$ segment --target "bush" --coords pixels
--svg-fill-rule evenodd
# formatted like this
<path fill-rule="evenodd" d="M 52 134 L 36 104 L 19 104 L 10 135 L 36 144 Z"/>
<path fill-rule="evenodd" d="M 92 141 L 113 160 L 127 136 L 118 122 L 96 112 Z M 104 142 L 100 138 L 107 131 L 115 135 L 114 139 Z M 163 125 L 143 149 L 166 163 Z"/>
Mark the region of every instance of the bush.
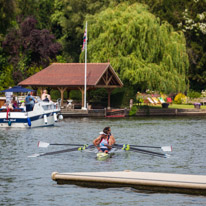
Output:
<path fill-rule="evenodd" d="M 134 104 L 136 100 L 135 97 L 136 93 L 134 89 L 131 87 L 124 86 L 123 88 L 118 88 L 113 91 L 111 95 L 111 106 L 114 107 L 118 107 L 122 108 L 130 106 L 129 105 L 130 99 L 134 99 Z"/>
<path fill-rule="evenodd" d="M 69 95 L 71 96 L 69 98 L 73 100 L 77 100 L 81 101 L 81 97 L 82 98 L 80 90 L 71 90 Z"/>
<path fill-rule="evenodd" d="M 187 98 L 184 94 L 180 93 L 179 93 L 175 96 L 174 101 L 175 103 L 179 104 L 186 103 Z"/>
<path fill-rule="evenodd" d="M 188 92 L 187 96 L 193 99 L 193 98 L 197 98 L 201 97 L 201 93 L 194 91 L 193 92 L 192 90 Z"/>
<path fill-rule="evenodd" d="M 139 92 L 137 92 L 136 97 L 137 103 L 143 103 L 144 102 L 143 95 Z"/>
<path fill-rule="evenodd" d="M 129 116 L 134 116 L 135 115 L 137 111 L 137 107 L 136 106 L 132 106 L 131 110 L 129 112 Z"/>
<path fill-rule="evenodd" d="M 90 103 L 94 103 L 98 104 L 107 105 L 107 100 L 108 94 L 106 90 L 107 89 L 102 88 L 98 88 L 100 89 L 97 89 L 89 91 L 88 96 L 88 98 L 86 99 L 88 99 Z"/>

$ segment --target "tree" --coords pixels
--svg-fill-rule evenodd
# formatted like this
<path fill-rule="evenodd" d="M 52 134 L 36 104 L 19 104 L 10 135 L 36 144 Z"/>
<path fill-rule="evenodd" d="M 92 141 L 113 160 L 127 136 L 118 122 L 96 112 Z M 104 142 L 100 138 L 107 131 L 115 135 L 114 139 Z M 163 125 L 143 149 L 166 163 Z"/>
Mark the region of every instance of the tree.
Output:
<path fill-rule="evenodd" d="M 28 70 L 31 75 L 31 68 L 29 71 L 29 67 L 38 67 L 40 68 L 48 66 L 51 61 L 55 60 L 56 56 L 60 52 L 61 48 L 60 44 L 55 42 L 55 38 L 54 35 L 50 34 L 48 30 L 45 29 L 41 30 L 35 28 L 37 23 L 37 21 L 33 18 L 29 17 L 23 21 L 19 27 L 19 29 L 14 29 L 8 33 L 2 45 L 4 50 L 8 57 L 9 64 L 13 65 L 14 68 L 13 73 L 13 78 L 16 84 L 23 79 L 28 77 Z M 33 69 L 35 71 L 37 70 Z"/>
<path fill-rule="evenodd" d="M 176 0 L 136 0 L 139 2 L 144 3 L 149 5 L 150 11 L 161 19 L 161 21 L 167 21 L 172 24 L 176 31 L 183 31 L 186 39 L 187 47 L 187 52 L 189 57 L 190 67 L 189 65 L 188 77 L 190 84 L 190 88 L 201 91 L 201 90 L 206 88 L 206 69 L 205 71 L 206 65 L 206 43 L 205 39 L 206 33 L 206 0 L 180 0 L 182 1 Z M 129 0 L 130 2 L 133 0 Z"/>
<path fill-rule="evenodd" d="M 18 9 L 17 17 L 18 21 L 22 21 L 26 18 L 30 16 L 32 16 L 36 19 L 38 24 L 37 27 L 40 29 L 46 29 L 50 31 L 51 31 L 51 15 L 53 14 L 54 10 L 54 0 L 16 0 L 16 2 Z"/>
<path fill-rule="evenodd" d="M 0 0 L 0 38 L 1 36 L 1 35 L 5 35 L 7 31 L 7 30 L 12 24 L 12 20 L 15 20 L 15 15 L 16 9 L 15 0 Z M 1 41 L 1 37 L 0 39 Z"/>
<path fill-rule="evenodd" d="M 180 21 L 178 25 L 180 29 L 184 32 L 187 39 L 187 50 L 189 57 L 190 63 L 190 67 L 188 76 L 191 84 L 191 88 L 197 90 L 201 91 L 201 90 L 206 88 L 206 40 L 205 42 L 206 34 L 206 1 L 193 0 L 188 4 L 187 5 L 185 9 L 182 13 L 183 17 L 182 21 Z"/>
<path fill-rule="evenodd" d="M 130 5 L 123 3 L 113 9 L 109 8 L 98 14 L 87 17 L 89 28 L 88 35 L 89 39 L 88 46 L 88 62 L 110 62 L 113 67 L 123 80 L 127 84 L 143 90 L 149 89 L 168 93 L 171 92 L 185 91 L 187 87 L 187 81 L 186 76 L 189 64 L 186 49 L 186 44 L 184 36 L 182 32 L 175 32 L 171 25 L 166 22 L 160 23 L 160 19 L 148 12 L 148 7 L 137 3 Z M 83 62 L 84 53 L 82 53 L 80 58 Z"/>
<path fill-rule="evenodd" d="M 94 13 L 104 9 L 111 2 L 108 0 L 101 0 L 103 1 L 95 0 L 69 0 L 71 1 L 65 0 L 55 0 L 54 8 L 54 12 L 51 17 L 52 25 L 52 31 L 63 46 L 64 56 L 67 57 L 67 62 L 78 62 L 79 60 L 79 56 L 81 52 L 82 37 L 83 29 L 83 24 L 86 14 L 94 14 Z"/>

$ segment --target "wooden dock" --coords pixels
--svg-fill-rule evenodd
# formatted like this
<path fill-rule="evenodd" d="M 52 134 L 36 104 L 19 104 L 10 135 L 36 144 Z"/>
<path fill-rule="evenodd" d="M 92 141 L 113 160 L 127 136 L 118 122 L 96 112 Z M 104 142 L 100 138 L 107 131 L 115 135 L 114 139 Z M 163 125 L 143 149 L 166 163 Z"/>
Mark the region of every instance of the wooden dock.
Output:
<path fill-rule="evenodd" d="M 118 172 L 98 172 L 64 173 L 52 172 L 52 179 L 58 183 L 56 184 L 72 184 L 89 187 L 103 188 L 116 187 L 130 187 L 135 188 L 141 190 L 149 190 L 158 192 L 162 192 L 169 193 L 167 192 L 180 193 L 190 194 L 197 195 L 206 195 L 206 175 L 191 175 L 181 174 L 159 173 L 144 172 L 124 171 Z"/>

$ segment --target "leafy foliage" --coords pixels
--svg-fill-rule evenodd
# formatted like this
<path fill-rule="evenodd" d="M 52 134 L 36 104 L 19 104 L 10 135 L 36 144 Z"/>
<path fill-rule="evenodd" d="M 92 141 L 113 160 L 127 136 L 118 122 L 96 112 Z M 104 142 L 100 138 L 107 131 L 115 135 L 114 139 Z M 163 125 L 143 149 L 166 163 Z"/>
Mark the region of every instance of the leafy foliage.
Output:
<path fill-rule="evenodd" d="M 32 69 L 28 67 L 40 67 L 42 68 L 48 66 L 51 61 L 55 59 L 56 55 L 60 52 L 61 48 L 60 44 L 55 42 L 55 37 L 51 34 L 46 29 L 40 30 L 35 28 L 37 21 L 33 18 L 30 17 L 20 24 L 20 29 L 15 29 L 9 32 L 6 37 L 3 43 L 3 48 L 8 57 L 9 63 L 14 66 L 13 77 L 15 83 L 17 83 L 28 76 L 32 74 Z"/>
<path fill-rule="evenodd" d="M 82 27 L 86 15 L 89 14 L 94 14 L 94 13 L 104 9 L 109 3 L 111 1 L 107 0 L 100 1 L 96 0 L 69 0 L 71 1 L 63 0 L 55 0 L 54 7 L 54 12 L 51 17 L 52 25 L 52 30 L 63 46 L 64 55 L 67 59 L 67 62 L 78 62 L 80 53 L 81 53 L 82 35 L 83 32 Z"/>
<path fill-rule="evenodd" d="M 137 108 L 134 104 L 129 112 L 129 116 L 134 116 L 137 112 Z"/>
<path fill-rule="evenodd" d="M 1 36 L 1 35 L 5 35 L 7 31 L 7 29 L 11 26 L 13 21 L 15 18 L 16 8 L 15 4 L 15 0 L 0 0 L 0 38 Z"/>
<path fill-rule="evenodd" d="M 100 0 L 29 0 L 0 0 L 0 74 L 1 87 L 11 86 L 12 82 L 16 84 L 21 80 L 43 68 L 52 61 L 65 62 L 78 62 L 81 51 L 83 32 L 83 22 L 87 19 L 91 19 L 88 25 L 89 35 L 89 45 L 91 46 L 88 57 L 92 56 L 89 61 L 105 62 L 109 61 L 119 74 L 124 83 L 125 87 L 129 86 L 131 90 L 144 92 L 147 89 L 154 90 L 154 88 L 167 93 L 171 91 L 175 93 L 179 91 L 183 91 L 190 86 L 190 88 L 199 92 L 206 88 L 206 43 L 205 38 L 206 10 L 206 0 L 200 0 Z M 46 57 L 43 50 L 47 48 L 45 44 L 56 43 L 56 39 L 45 41 L 38 41 L 39 37 L 41 39 L 53 34 L 57 40 L 62 46 L 62 53 L 58 54 L 54 52 L 50 57 L 49 51 Z M 22 29 L 21 24 L 26 19 L 31 16 L 36 20 L 35 24 L 24 24 L 25 29 L 34 26 L 30 35 L 24 38 L 21 34 Z M 116 95 L 119 97 L 119 101 L 128 102 L 125 97 L 126 93 L 117 91 Z M 189 63 L 185 54 L 185 41 L 182 33 L 177 33 L 174 31 L 183 31 L 186 39 L 187 52 L 189 59 Z M 136 2 L 147 5 L 148 7 L 142 6 L 137 9 Z M 7 46 L 3 45 L 7 40 Z M 94 16 L 87 17 L 88 14 Z M 94 37 L 90 36 L 93 32 Z"/>
<path fill-rule="evenodd" d="M 18 22 L 22 22 L 25 19 L 30 16 L 34 17 L 37 21 L 38 25 L 36 26 L 40 29 L 44 29 L 51 30 L 52 25 L 51 20 L 51 16 L 54 12 L 54 0 L 16 0 L 16 5 L 18 6 L 18 10 L 17 14 Z"/>
<path fill-rule="evenodd" d="M 12 75 L 13 67 L 11 66 L 6 66 L 5 65 L 4 70 L 3 72 L 0 72 L 0 90 L 4 90 L 5 88 L 9 88 L 9 86 L 13 86 L 14 84 L 14 80 L 13 82 Z"/>
<path fill-rule="evenodd" d="M 195 90 L 201 91 L 202 89 L 206 88 L 206 73 L 205 69 L 206 65 L 206 43 L 205 39 L 206 33 L 206 0 L 180 0 L 182 1 L 176 0 L 136 0 L 139 2 L 144 3 L 149 5 L 150 11 L 161 19 L 161 21 L 168 21 L 176 30 L 180 30 L 184 32 L 187 44 L 187 51 L 189 58 L 190 68 L 189 66 L 188 76 L 190 83 L 190 87 Z"/>
<path fill-rule="evenodd" d="M 179 104 L 186 103 L 186 100 L 187 98 L 184 94 L 180 93 L 179 93 L 175 96 L 174 101 L 175 103 Z"/>
<path fill-rule="evenodd" d="M 123 108 L 127 107 L 130 101 L 130 99 L 135 99 L 135 95 L 136 91 L 130 86 L 125 85 L 123 88 L 117 88 L 112 92 L 111 97 L 111 105 L 112 107 Z"/>
<path fill-rule="evenodd" d="M 201 93 L 199 92 L 195 92 L 197 91 L 190 90 L 187 94 L 188 97 L 193 98 L 197 98 L 201 97 Z"/>
<path fill-rule="evenodd" d="M 171 92 L 184 91 L 186 90 L 186 75 L 188 68 L 188 57 L 186 53 L 186 49 L 184 35 L 181 33 L 174 32 L 172 26 L 165 22 L 161 24 L 158 18 L 149 13 L 146 6 L 138 4 L 129 5 L 125 3 L 119 5 L 113 9 L 109 8 L 96 15 L 90 16 L 87 19 L 90 26 L 89 32 L 88 55 L 88 62 L 106 62 L 109 60 L 113 67 L 119 74 L 121 79 L 122 79 L 130 85 L 136 86 L 138 85 L 145 90 L 147 89 L 163 91 L 167 93 Z M 84 52 L 81 55 L 81 60 L 83 61 Z"/>

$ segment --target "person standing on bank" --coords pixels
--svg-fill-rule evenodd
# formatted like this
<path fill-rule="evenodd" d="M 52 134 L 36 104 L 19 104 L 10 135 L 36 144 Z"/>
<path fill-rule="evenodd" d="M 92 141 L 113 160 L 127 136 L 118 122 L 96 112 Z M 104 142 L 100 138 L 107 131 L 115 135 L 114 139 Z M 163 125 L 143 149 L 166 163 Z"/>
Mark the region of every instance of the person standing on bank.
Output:
<path fill-rule="evenodd" d="M 29 112 L 27 111 L 32 111 L 35 103 L 35 100 L 33 96 L 31 96 L 31 92 L 28 92 L 28 94 L 25 99 L 26 111 Z"/>
<path fill-rule="evenodd" d="M 112 145 L 115 144 L 115 139 L 111 133 L 111 131 L 110 127 L 105 127 L 103 131 L 104 132 L 100 132 L 100 136 L 96 138 L 93 142 L 93 143 L 97 148 L 100 151 L 98 152 L 103 152 L 107 153 L 112 149 Z"/>

